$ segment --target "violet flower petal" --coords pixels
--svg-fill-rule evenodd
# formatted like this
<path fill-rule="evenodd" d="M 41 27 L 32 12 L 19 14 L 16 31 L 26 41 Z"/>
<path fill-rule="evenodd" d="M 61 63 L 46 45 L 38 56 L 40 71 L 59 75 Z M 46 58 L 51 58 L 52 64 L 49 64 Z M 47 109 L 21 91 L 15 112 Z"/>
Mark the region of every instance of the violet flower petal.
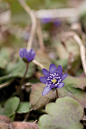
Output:
<path fill-rule="evenodd" d="M 47 80 L 48 79 L 44 77 L 40 77 L 40 81 L 45 84 L 46 84 Z"/>
<path fill-rule="evenodd" d="M 49 72 L 52 74 L 56 72 L 57 71 L 57 67 L 53 64 L 51 64 L 49 68 Z"/>
<path fill-rule="evenodd" d="M 60 64 L 58 67 L 58 73 L 61 78 L 62 75 L 62 68 Z"/>
<path fill-rule="evenodd" d="M 30 60 L 31 54 L 31 50 L 28 50 L 26 56 L 26 58 L 29 62 Z"/>
<path fill-rule="evenodd" d="M 20 57 L 23 58 L 24 57 L 23 53 L 23 49 L 21 48 L 19 52 Z"/>
<path fill-rule="evenodd" d="M 49 71 L 44 68 L 43 67 L 42 72 L 46 78 L 47 77 L 50 75 Z"/>
<path fill-rule="evenodd" d="M 51 18 L 43 18 L 42 17 L 41 22 L 46 24 L 47 23 L 51 22 Z"/>
<path fill-rule="evenodd" d="M 50 86 L 51 90 L 53 88 L 55 88 L 54 84 L 51 84 Z"/>
<path fill-rule="evenodd" d="M 27 52 L 26 48 L 21 49 L 23 48 L 21 48 L 19 52 L 20 57 L 24 59 L 22 60 L 27 63 L 31 62 L 35 57 L 35 51 L 33 49 L 29 49 Z"/>
<path fill-rule="evenodd" d="M 35 52 L 32 48 L 31 51 L 31 56 L 30 61 L 32 61 L 35 57 Z"/>
<path fill-rule="evenodd" d="M 49 93 L 51 89 L 51 88 L 47 86 L 43 89 L 42 96 L 43 96 Z"/>
<path fill-rule="evenodd" d="M 23 48 L 23 56 L 26 57 L 26 52 L 27 54 L 26 48 Z"/>
<path fill-rule="evenodd" d="M 53 24 L 58 27 L 60 24 L 61 26 L 61 21 L 58 19 L 54 19 Z"/>
<path fill-rule="evenodd" d="M 61 78 L 61 82 L 62 81 L 66 78 L 68 74 L 66 73 L 64 73 Z"/>
<path fill-rule="evenodd" d="M 63 82 L 59 83 L 60 84 L 56 87 L 58 88 L 62 88 L 65 84 L 66 83 Z"/>

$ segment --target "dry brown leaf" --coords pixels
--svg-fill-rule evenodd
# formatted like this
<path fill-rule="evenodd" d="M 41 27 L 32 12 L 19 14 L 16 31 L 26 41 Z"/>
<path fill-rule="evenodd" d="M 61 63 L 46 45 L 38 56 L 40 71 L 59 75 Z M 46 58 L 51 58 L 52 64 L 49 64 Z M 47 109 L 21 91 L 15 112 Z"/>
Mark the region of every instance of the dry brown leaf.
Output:
<path fill-rule="evenodd" d="M 65 84 L 66 84 L 68 85 L 73 84 L 73 87 L 82 89 L 83 91 L 86 87 L 86 77 L 77 77 L 69 76 L 64 80 Z"/>
<path fill-rule="evenodd" d="M 38 129 L 38 125 L 37 124 L 33 122 L 34 123 L 30 122 L 12 122 L 10 125 L 10 129 Z"/>
<path fill-rule="evenodd" d="M 1 123 L 0 121 L 0 129 L 9 129 L 9 124 L 5 123 Z"/>
<path fill-rule="evenodd" d="M 8 117 L 4 115 L 0 115 L 0 122 L 3 123 L 1 122 L 6 123 L 10 123 L 11 121 Z"/>

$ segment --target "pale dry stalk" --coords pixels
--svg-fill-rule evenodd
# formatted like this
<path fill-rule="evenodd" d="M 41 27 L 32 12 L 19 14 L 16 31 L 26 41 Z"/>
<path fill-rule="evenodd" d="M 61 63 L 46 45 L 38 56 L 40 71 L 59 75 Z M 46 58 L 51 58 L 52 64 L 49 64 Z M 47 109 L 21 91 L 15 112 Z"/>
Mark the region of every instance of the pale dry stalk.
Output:
<path fill-rule="evenodd" d="M 43 52 L 45 48 L 44 45 L 42 33 L 41 27 L 39 19 L 37 19 L 37 34 L 39 42 L 40 48 Z"/>
<path fill-rule="evenodd" d="M 85 52 L 85 46 L 83 44 L 81 39 L 80 38 L 75 32 L 71 31 L 72 32 L 65 33 L 64 36 L 68 37 L 66 38 L 72 37 L 73 37 L 73 38 L 79 46 L 80 48 L 80 54 L 83 68 L 85 74 L 86 76 L 86 65 Z"/>
<path fill-rule="evenodd" d="M 44 68 L 45 68 L 42 64 L 35 60 L 33 60 L 33 63 L 39 66 L 39 67 L 43 69 Z"/>
<path fill-rule="evenodd" d="M 31 49 L 34 37 L 37 23 L 36 20 L 36 18 L 33 12 L 30 8 L 25 2 L 24 0 L 18 0 L 21 5 L 26 11 L 30 16 L 32 21 L 31 31 L 30 34 L 30 38 L 28 40 L 27 49 Z"/>

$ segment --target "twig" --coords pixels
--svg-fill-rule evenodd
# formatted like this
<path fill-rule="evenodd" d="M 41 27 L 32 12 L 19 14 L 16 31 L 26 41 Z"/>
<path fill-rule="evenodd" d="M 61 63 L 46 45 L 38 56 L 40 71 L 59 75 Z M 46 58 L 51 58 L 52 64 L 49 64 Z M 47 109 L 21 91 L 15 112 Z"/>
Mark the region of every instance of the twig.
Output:
<path fill-rule="evenodd" d="M 65 37 L 62 36 L 60 39 L 62 44 L 66 50 L 69 56 L 68 59 L 67 71 L 67 73 L 70 68 L 71 70 L 72 63 L 74 60 L 74 56 L 72 52 L 69 52 L 66 46 L 66 40 L 68 40 L 64 38 L 66 38 L 68 37 L 63 38 Z"/>
<path fill-rule="evenodd" d="M 78 10 L 75 8 L 64 8 L 62 9 L 43 9 L 36 11 L 35 10 L 36 17 L 41 19 L 42 18 L 46 18 L 44 17 L 51 18 L 73 18 L 71 17 L 75 18 L 73 17 L 78 18 Z"/>
<path fill-rule="evenodd" d="M 6 82 L 2 84 L 0 84 L 0 89 L 1 89 L 9 85 L 13 80 L 13 79 L 10 81 Z"/>
<path fill-rule="evenodd" d="M 72 52 L 69 52 L 68 64 L 67 68 L 69 71 L 70 67 L 71 69 L 72 63 L 74 60 L 74 56 Z"/>
<path fill-rule="evenodd" d="M 36 120 L 32 123 L 37 123 L 39 121 L 37 120 Z"/>
<path fill-rule="evenodd" d="M 36 24 L 36 18 L 33 12 L 30 8 L 25 2 L 24 0 L 18 0 L 21 5 L 26 11 L 30 16 L 32 21 L 32 25 L 30 34 L 30 38 L 28 40 L 27 49 L 31 49 L 33 40 L 35 34 L 36 26 L 37 22 Z"/>
<path fill-rule="evenodd" d="M 78 44 L 80 48 L 80 52 L 82 63 L 82 65 L 84 70 L 85 76 L 86 74 L 86 66 L 85 53 L 85 49 L 84 45 L 83 45 L 81 40 L 77 34 L 76 33 L 73 37 L 74 39 Z"/>
<path fill-rule="evenodd" d="M 53 18 L 58 18 L 64 20 L 62 19 L 73 18 L 78 19 L 79 16 L 78 13 L 79 15 L 78 10 L 79 9 L 71 8 L 65 9 L 67 8 L 59 9 L 50 9 L 46 10 L 48 9 L 36 10 L 38 11 L 31 10 L 29 6 L 27 6 L 27 3 L 26 5 L 25 0 L 18 0 L 21 5 L 26 11 L 30 16 L 32 21 L 32 26 L 31 31 L 32 29 L 33 35 L 32 35 L 33 37 L 35 32 L 36 26 L 36 18 L 40 19 L 48 17 L 47 18 L 55 19 Z M 11 18 L 11 11 L 9 10 L 5 12 L 0 14 L 0 23 L 4 23 L 3 24 L 8 22 Z M 28 42 L 30 42 L 34 39 L 30 39 L 30 37 Z"/>
<path fill-rule="evenodd" d="M 26 114 L 24 121 L 27 121 L 29 116 L 29 114 L 33 109 L 31 107 L 30 111 Z"/>
<path fill-rule="evenodd" d="M 43 69 L 44 68 L 46 68 L 44 66 L 37 61 L 35 60 L 33 60 L 33 63 L 37 65 Z"/>
<path fill-rule="evenodd" d="M 86 66 L 85 53 L 85 47 L 82 42 L 82 41 L 79 37 L 75 32 L 69 32 L 65 34 L 64 35 L 68 37 L 73 37 L 73 38 L 79 46 L 80 48 L 80 54 L 83 68 L 85 74 L 86 76 Z"/>
<path fill-rule="evenodd" d="M 39 44 L 42 51 L 44 51 L 44 47 L 45 49 L 43 39 L 41 28 L 41 27 L 39 19 L 37 19 L 37 33 L 39 41 Z"/>

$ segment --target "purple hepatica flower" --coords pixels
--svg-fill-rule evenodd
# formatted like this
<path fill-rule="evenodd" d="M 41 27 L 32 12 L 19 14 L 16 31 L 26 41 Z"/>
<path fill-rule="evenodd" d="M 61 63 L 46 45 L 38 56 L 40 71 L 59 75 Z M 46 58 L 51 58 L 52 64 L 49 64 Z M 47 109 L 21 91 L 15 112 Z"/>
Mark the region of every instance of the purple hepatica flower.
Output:
<path fill-rule="evenodd" d="M 35 57 L 35 51 L 32 49 L 26 50 L 26 48 L 21 48 L 19 52 L 20 57 L 24 60 L 24 62 L 28 63 L 32 61 Z"/>
<path fill-rule="evenodd" d="M 58 19 L 54 19 L 53 24 L 58 27 L 59 26 L 61 25 L 61 21 Z"/>
<path fill-rule="evenodd" d="M 61 81 L 63 81 L 67 76 L 67 73 L 66 73 L 62 75 L 62 68 L 60 64 L 58 67 L 58 68 L 53 64 L 51 64 L 49 68 L 49 71 L 48 71 L 44 68 L 43 67 L 42 73 L 43 73 L 45 77 L 40 77 L 40 81 L 45 84 L 46 84 L 46 86 L 43 91 L 42 94 L 43 96 L 49 93 L 51 89 L 52 90 L 58 88 L 62 88 L 63 87 L 65 83 Z"/>
<path fill-rule="evenodd" d="M 41 21 L 42 23 L 46 24 L 50 22 L 51 22 L 51 18 L 42 18 Z"/>

